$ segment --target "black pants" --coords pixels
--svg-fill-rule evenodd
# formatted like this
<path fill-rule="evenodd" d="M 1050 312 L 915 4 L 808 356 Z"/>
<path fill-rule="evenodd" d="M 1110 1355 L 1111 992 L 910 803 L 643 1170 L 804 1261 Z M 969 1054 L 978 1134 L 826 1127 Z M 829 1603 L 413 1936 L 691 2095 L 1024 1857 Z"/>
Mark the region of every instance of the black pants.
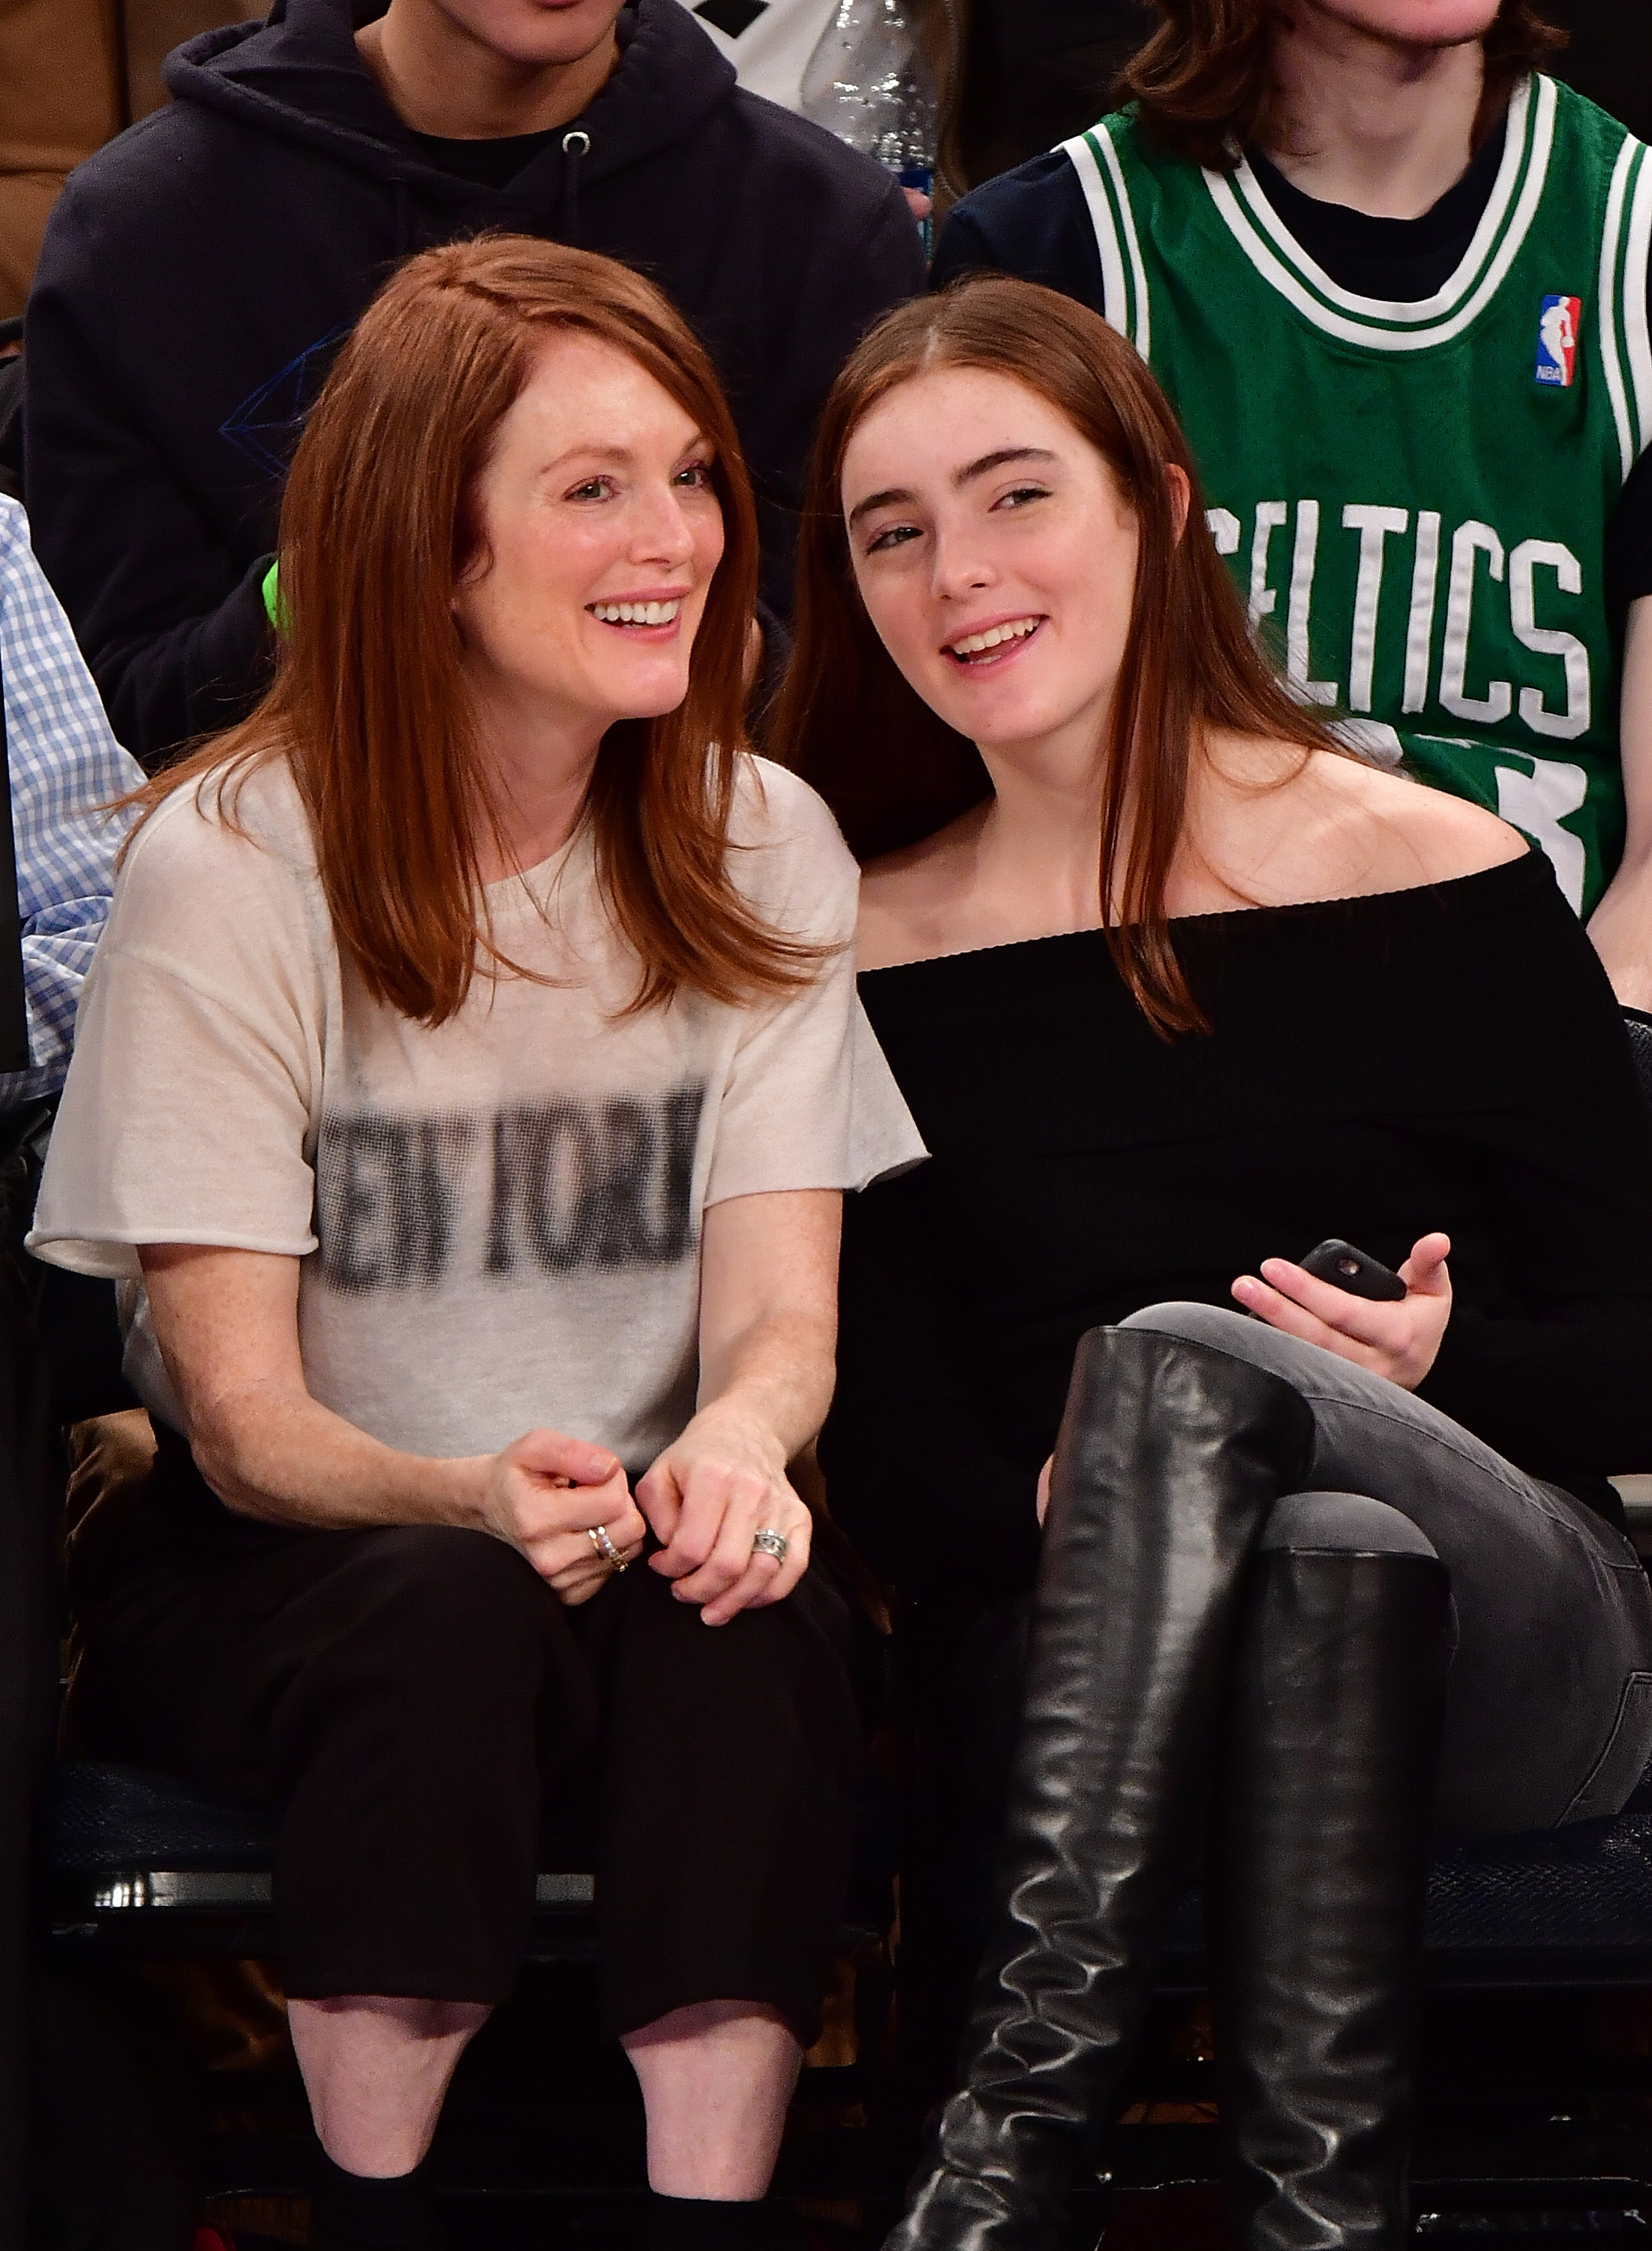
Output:
<path fill-rule="evenodd" d="M 806 2047 L 816 2036 L 846 1882 L 859 1730 L 846 1664 L 847 1615 L 839 1596 L 812 1569 L 789 1600 L 709 1630 L 652 1569 L 634 1566 L 581 1608 L 565 1609 L 516 1551 L 475 1531 L 420 1527 L 299 1533 L 238 1519 L 212 1496 L 169 1431 L 152 1481 L 120 1523 L 91 1533 L 72 1569 L 78 1645 L 69 1716 L 76 1750 L 155 1768 L 277 1809 L 275 1895 L 287 1991 L 308 1998 L 361 1992 L 495 2003 L 508 1993 L 527 1938 L 536 1868 L 548 1864 L 596 1868 L 604 2027 L 618 2035 L 691 2003 L 732 1998 L 774 2006 Z"/>

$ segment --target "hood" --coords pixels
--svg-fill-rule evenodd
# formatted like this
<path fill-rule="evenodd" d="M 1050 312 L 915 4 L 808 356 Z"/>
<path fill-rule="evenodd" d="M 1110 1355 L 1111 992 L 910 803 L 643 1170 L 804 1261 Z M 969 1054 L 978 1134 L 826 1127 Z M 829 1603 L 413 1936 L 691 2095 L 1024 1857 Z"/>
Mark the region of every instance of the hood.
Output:
<path fill-rule="evenodd" d="M 434 203 L 471 203 L 492 192 L 432 169 L 358 58 L 353 38 L 355 27 L 383 11 L 382 0 L 276 0 L 266 23 L 225 26 L 188 41 L 167 57 L 162 76 L 175 100 L 232 116 L 266 133 L 320 150 L 350 169 L 412 188 Z M 591 138 L 578 167 L 583 183 L 592 184 L 695 134 L 736 88 L 736 73 L 678 0 L 636 0 L 619 17 L 621 66 L 577 123 Z M 555 142 L 532 164 L 526 179 L 545 170 L 548 187 L 568 162 Z"/>

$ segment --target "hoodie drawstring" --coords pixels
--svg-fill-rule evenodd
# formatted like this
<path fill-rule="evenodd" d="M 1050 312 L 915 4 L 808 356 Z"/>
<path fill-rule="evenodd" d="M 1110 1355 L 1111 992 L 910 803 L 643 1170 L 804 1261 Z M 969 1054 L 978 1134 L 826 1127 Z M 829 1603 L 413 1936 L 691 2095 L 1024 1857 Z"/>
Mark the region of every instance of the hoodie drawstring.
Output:
<path fill-rule="evenodd" d="M 573 128 L 563 135 L 560 147 L 565 158 L 556 230 L 557 239 L 566 246 L 579 247 L 579 191 L 581 163 L 590 153 L 592 145 L 591 134 L 583 128 Z"/>

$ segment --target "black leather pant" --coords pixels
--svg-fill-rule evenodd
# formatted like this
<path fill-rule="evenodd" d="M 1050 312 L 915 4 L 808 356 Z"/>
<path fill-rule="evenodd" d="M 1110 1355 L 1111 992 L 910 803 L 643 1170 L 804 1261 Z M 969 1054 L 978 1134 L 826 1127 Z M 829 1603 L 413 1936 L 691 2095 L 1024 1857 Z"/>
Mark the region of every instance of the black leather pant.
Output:
<path fill-rule="evenodd" d="M 1199 1342 L 1282 1378 L 1310 1408 L 1316 1435 L 1305 1488 L 1277 1503 L 1262 1541 L 1265 1547 L 1433 1549 L 1449 1572 L 1456 1627 L 1436 1790 L 1436 1827 L 1453 1837 L 1509 1835 L 1617 1812 L 1652 1756 L 1652 1589 L 1634 1552 L 1604 1520 L 1562 1492 L 1528 1478 L 1434 1409 L 1355 1365 L 1236 1313 L 1189 1302 L 1144 1308 L 1120 1326 Z"/>

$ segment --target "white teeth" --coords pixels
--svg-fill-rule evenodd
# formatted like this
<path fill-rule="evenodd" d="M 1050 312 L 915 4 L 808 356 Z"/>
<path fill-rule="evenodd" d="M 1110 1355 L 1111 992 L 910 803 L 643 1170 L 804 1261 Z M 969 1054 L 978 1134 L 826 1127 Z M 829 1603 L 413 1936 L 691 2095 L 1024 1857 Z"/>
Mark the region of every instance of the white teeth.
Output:
<path fill-rule="evenodd" d="M 952 655 L 965 656 L 984 653 L 1004 643 L 1026 637 L 1035 631 L 1040 620 L 1034 616 L 987 629 L 984 632 L 962 638 L 950 645 Z"/>
<path fill-rule="evenodd" d="M 681 599 L 663 602 L 630 603 L 598 603 L 590 605 L 591 614 L 603 623 L 659 626 L 674 622 L 681 610 Z"/>

